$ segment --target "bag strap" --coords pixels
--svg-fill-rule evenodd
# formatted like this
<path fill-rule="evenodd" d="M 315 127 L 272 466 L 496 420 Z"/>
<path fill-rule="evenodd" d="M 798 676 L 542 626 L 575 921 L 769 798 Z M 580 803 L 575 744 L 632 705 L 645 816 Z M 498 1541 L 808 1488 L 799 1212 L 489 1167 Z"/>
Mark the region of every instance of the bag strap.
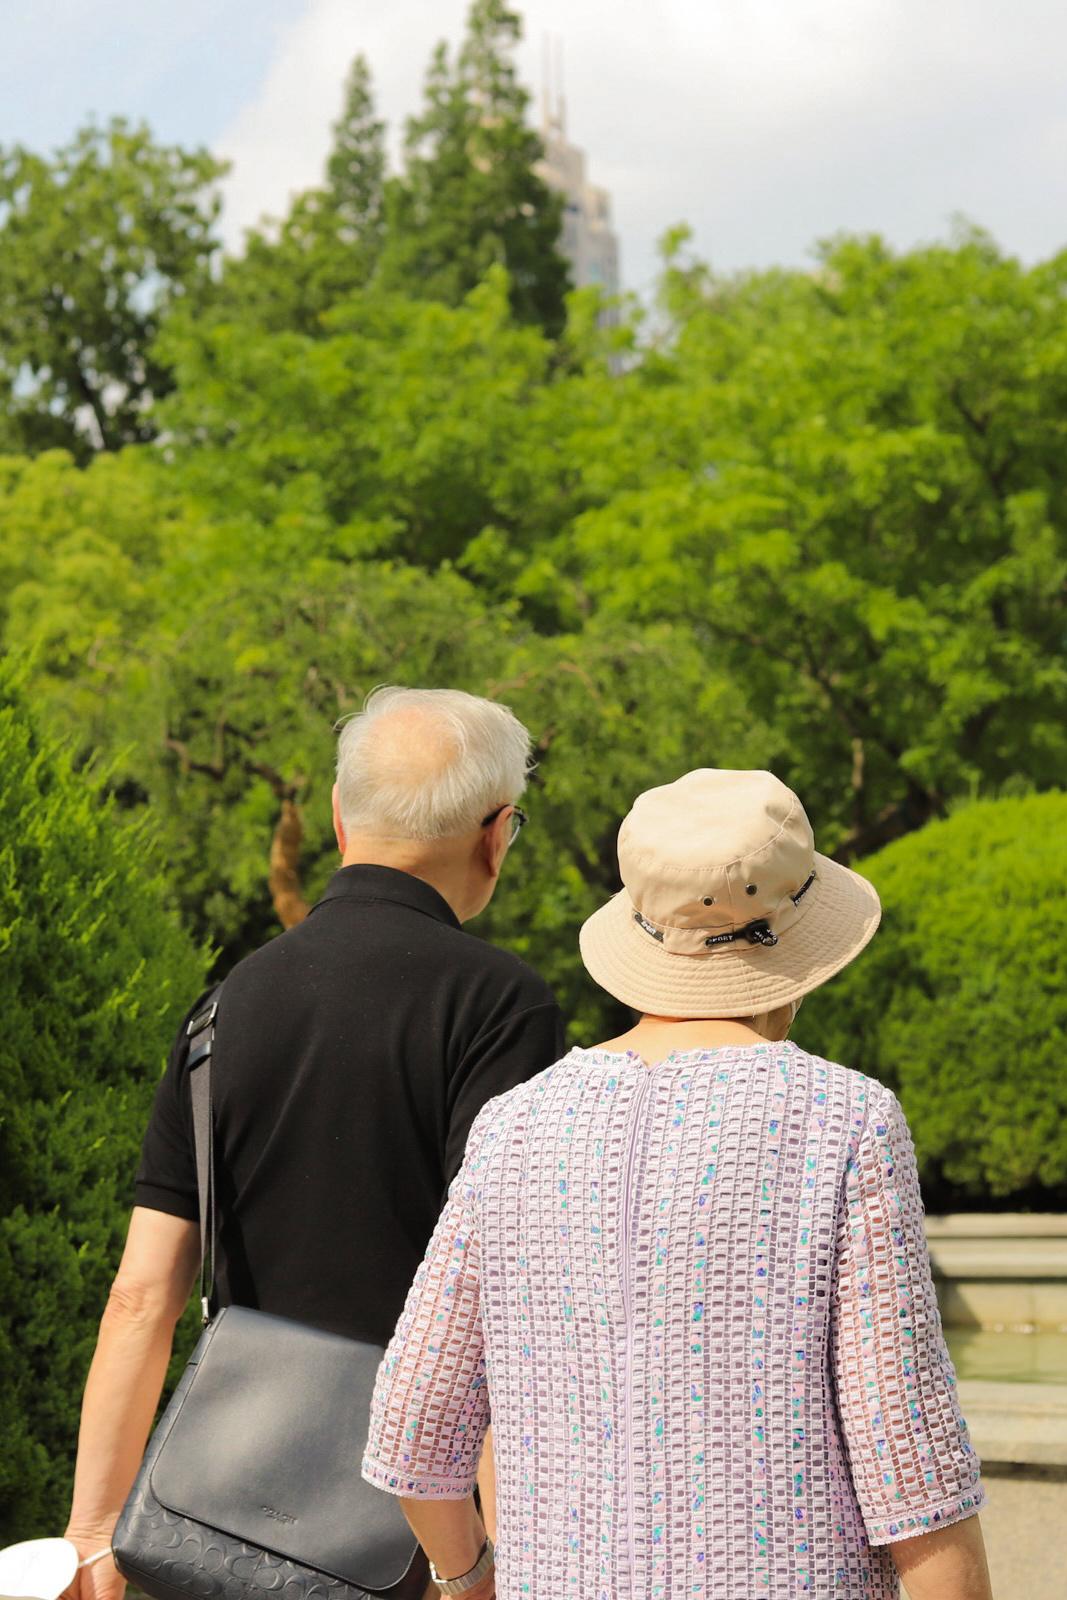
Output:
<path fill-rule="evenodd" d="M 216 1266 L 217 1212 L 214 1167 L 213 1110 L 211 1069 L 216 1020 L 222 987 L 220 983 L 209 995 L 187 1024 L 189 1082 L 192 1107 L 195 1158 L 197 1172 L 200 1248 L 199 1293 L 204 1326 L 210 1322 L 210 1303 L 214 1287 Z"/>

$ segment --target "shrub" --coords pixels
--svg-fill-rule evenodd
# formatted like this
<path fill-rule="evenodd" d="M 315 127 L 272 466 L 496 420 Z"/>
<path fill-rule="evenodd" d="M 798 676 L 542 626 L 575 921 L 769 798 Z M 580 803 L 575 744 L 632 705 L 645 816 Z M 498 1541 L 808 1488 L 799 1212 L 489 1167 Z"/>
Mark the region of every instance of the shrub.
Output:
<path fill-rule="evenodd" d="M 898 1091 L 912 1127 L 928 1200 L 937 1204 L 1015 1199 L 1016 1203 L 1061 1206 L 1067 1201 L 1067 1074 L 1063 1069 L 1067 1020 L 1067 794 L 1055 792 L 1029 797 L 977 802 L 888 846 L 860 867 L 878 888 L 884 907 L 883 924 L 872 945 L 849 970 L 806 1003 L 798 1022 L 797 1037 L 811 1048 L 869 1073 Z"/>
<path fill-rule="evenodd" d="M 146 830 L 123 827 L 94 784 L 74 771 L 64 751 L 41 738 L 8 666 L 0 665 L 0 1157 L 0 1542 L 61 1531 L 66 1518 L 81 1391 L 111 1276 L 121 1251 L 139 1145 L 155 1082 L 177 1021 L 202 985 L 206 961 L 169 911 Z"/>

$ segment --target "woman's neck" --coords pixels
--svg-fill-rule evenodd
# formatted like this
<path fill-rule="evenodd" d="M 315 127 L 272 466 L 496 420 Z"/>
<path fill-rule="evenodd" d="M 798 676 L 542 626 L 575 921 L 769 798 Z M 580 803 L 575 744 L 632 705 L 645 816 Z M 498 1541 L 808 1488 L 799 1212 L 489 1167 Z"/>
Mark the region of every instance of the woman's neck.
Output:
<path fill-rule="evenodd" d="M 620 1036 L 604 1043 L 601 1048 L 614 1052 L 633 1051 L 649 1063 L 658 1062 L 672 1053 L 699 1049 L 763 1043 L 766 1037 L 744 1022 L 733 1019 L 677 1019 L 643 1016 L 632 1029 Z"/>

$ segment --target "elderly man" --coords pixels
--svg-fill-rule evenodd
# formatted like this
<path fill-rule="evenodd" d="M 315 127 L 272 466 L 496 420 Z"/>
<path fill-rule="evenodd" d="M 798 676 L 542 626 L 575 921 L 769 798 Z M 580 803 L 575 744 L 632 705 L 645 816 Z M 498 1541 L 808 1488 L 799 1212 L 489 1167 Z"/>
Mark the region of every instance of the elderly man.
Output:
<path fill-rule="evenodd" d="M 456 691 L 385 688 L 343 727 L 339 743 L 333 820 L 343 863 L 308 919 L 241 962 L 227 978 L 218 1016 L 214 1062 L 215 1132 L 222 1220 L 216 1281 L 220 1304 L 244 1304 L 354 1337 L 387 1343 L 461 1158 L 470 1124 L 485 1102 L 535 1074 L 563 1054 L 561 1018 L 549 988 L 525 963 L 461 930 L 490 902 L 505 857 L 525 818 L 517 803 L 526 785 L 530 736 L 505 707 Z M 170 1359 L 174 1326 L 188 1300 L 198 1262 L 197 1187 L 184 1025 L 159 1088 L 144 1143 L 128 1240 L 104 1315 L 85 1393 L 69 1535 L 84 1558 L 107 1546 L 140 1461 Z M 84 1570 L 80 1600 L 120 1600 L 125 1585 L 108 1558 Z"/>

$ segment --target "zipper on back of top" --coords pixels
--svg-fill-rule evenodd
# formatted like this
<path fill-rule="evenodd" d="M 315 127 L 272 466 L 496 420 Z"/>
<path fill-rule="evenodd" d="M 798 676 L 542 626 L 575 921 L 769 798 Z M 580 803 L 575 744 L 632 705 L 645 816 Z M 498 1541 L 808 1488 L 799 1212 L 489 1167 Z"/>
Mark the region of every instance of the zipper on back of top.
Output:
<path fill-rule="evenodd" d="M 634 1513 L 632 1459 L 633 1373 L 632 1349 L 633 1333 L 632 1276 L 634 1241 L 634 1174 L 639 1140 L 643 1125 L 645 1107 L 651 1087 L 652 1069 L 644 1067 L 643 1078 L 632 1105 L 632 1119 L 622 1185 L 622 1241 L 621 1284 L 624 1322 L 624 1352 L 625 1368 L 621 1387 L 623 1415 L 620 1419 L 620 1442 L 624 1444 L 624 1492 L 627 1521 L 627 1557 L 630 1570 L 627 1575 L 630 1590 L 634 1589 L 635 1518 Z"/>

